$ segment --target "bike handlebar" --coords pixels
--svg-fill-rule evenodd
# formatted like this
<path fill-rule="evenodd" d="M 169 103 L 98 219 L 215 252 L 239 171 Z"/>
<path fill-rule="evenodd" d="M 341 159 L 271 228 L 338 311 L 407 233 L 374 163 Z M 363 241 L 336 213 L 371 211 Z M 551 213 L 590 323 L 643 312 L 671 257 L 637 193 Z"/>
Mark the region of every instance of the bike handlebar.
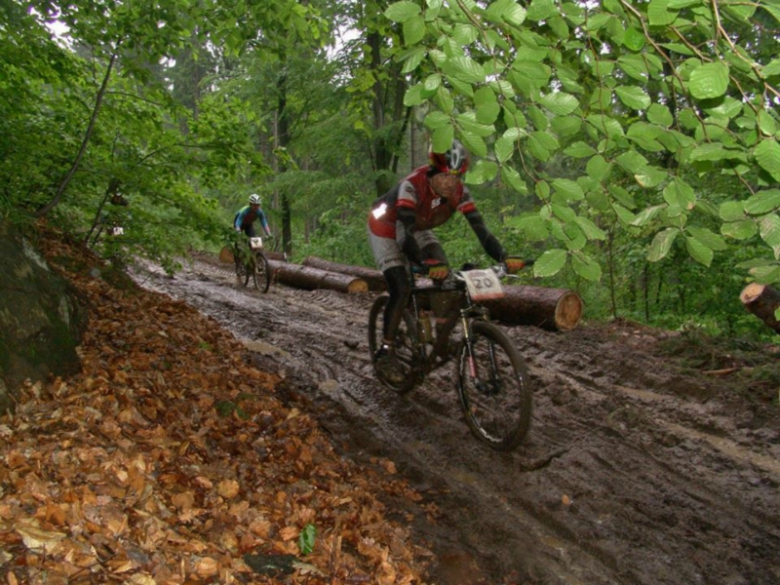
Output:
<path fill-rule="evenodd" d="M 501 262 L 500 264 L 494 265 L 487 268 L 494 271 L 498 277 L 511 276 L 517 276 L 514 274 L 510 274 L 505 263 Z M 412 274 L 424 275 L 428 275 L 428 267 L 415 264 L 411 264 Z M 459 270 L 451 271 L 460 280 L 464 280 L 459 274 L 464 271 L 478 269 L 478 267 L 467 264 Z M 534 259 L 523 260 L 523 268 L 529 267 L 534 265 L 535 261 Z"/>
<path fill-rule="evenodd" d="M 459 270 L 450 271 L 449 275 L 444 280 L 434 281 L 434 288 L 449 289 L 462 287 L 466 277 L 463 277 L 461 273 L 465 271 L 479 269 L 479 267 L 471 265 L 466 265 Z M 517 274 L 511 274 L 507 271 L 506 264 L 502 263 L 488 267 L 487 269 L 494 271 L 499 278 L 505 277 L 520 278 Z M 414 283 L 414 275 L 427 276 L 427 271 L 425 267 L 411 263 L 411 279 L 414 287 L 418 288 Z M 524 267 L 531 266 L 534 264 L 534 259 L 524 260 Z"/>

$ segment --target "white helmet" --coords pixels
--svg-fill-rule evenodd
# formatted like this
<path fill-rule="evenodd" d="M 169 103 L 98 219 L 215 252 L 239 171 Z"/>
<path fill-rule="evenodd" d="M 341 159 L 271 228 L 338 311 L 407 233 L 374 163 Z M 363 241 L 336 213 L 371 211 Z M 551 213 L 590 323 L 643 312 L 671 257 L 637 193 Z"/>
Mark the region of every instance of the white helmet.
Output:
<path fill-rule="evenodd" d="M 261 204 L 261 200 L 260 196 L 256 194 L 252 194 L 249 198 L 249 203 L 251 204 L 255 204 L 259 205 Z"/>

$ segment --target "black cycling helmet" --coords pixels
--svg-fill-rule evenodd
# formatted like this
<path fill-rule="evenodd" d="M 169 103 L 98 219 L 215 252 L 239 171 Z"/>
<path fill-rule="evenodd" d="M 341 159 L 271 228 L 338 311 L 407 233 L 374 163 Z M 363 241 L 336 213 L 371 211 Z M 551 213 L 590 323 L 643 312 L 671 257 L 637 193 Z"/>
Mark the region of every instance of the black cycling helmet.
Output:
<path fill-rule="evenodd" d="M 432 145 L 429 151 L 429 164 L 441 172 L 458 175 L 464 175 L 470 166 L 470 155 L 461 142 L 454 139 L 451 148 L 444 153 L 434 153 Z"/>

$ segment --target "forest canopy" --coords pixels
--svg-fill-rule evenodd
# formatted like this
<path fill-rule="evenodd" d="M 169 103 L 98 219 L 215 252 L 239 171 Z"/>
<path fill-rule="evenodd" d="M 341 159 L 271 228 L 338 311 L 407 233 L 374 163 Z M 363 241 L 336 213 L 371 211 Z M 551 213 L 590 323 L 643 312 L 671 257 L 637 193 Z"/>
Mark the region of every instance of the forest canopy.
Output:
<path fill-rule="evenodd" d="M 737 296 L 747 282 L 780 283 L 780 148 L 778 134 L 780 1 L 676 0 L 577 2 L 499 0 L 339 1 L 249 0 L 228 4 L 205 0 L 9 1 L 0 8 L 0 214 L 22 224 L 44 216 L 108 257 L 146 255 L 176 269 L 176 259 L 189 247 L 214 249 L 230 238 L 229 221 L 250 193 L 261 193 L 274 230 L 294 256 L 313 252 L 337 261 L 371 265 L 363 221 L 371 200 L 426 159 L 429 146 L 440 153 L 457 137 L 469 148 L 475 161 L 466 180 L 491 228 L 513 252 L 536 258 L 533 277 L 579 290 L 593 318 L 624 316 L 664 325 L 709 324 L 726 333 L 751 327 Z M 482 257 L 464 222 L 452 221 L 440 233 L 453 263 Z M 109 237 L 111 226 L 123 226 L 123 239 Z"/>

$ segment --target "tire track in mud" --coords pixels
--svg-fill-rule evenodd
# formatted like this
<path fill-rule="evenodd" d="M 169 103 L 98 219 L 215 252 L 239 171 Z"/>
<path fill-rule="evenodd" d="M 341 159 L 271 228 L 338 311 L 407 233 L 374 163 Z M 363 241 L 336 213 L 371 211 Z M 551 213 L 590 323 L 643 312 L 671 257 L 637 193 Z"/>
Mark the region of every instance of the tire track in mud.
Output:
<path fill-rule="evenodd" d="M 629 516 L 640 528 L 661 536 L 651 543 L 646 535 L 644 547 L 666 552 L 667 557 L 688 549 L 688 559 L 700 555 L 705 539 L 688 539 L 684 533 L 674 538 L 678 525 L 698 525 L 704 533 L 718 533 L 719 540 L 744 543 L 755 551 L 757 542 L 761 557 L 769 559 L 780 538 L 780 531 L 773 527 L 772 516 L 755 505 L 755 498 L 763 500 L 771 509 L 776 500 L 777 462 L 772 458 L 741 447 L 735 442 L 707 432 L 696 430 L 697 426 L 723 428 L 728 426 L 716 405 L 710 406 L 671 393 L 637 389 L 606 382 L 599 365 L 590 372 L 561 362 L 557 363 L 552 383 L 573 388 L 577 399 L 592 405 L 588 413 L 579 420 L 570 421 L 571 443 L 580 442 L 579 435 L 589 434 L 589 455 L 604 469 L 604 473 L 590 473 L 596 477 L 611 477 L 612 482 L 623 484 L 624 501 L 634 512 Z M 740 575 L 754 573 L 757 569 L 736 556 L 714 554 L 709 571 L 719 566 L 720 575 L 717 580 L 703 582 L 750 582 Z M 737 486 L 743 473 L 752 473 L 751 465 L 758 465 L 766 475 L 764 480 L 769 488 L 747 500 L 742 497 L 729 497 L 729 484 Z M 702 582 L 702 574 L 678 566 L 672 571 L 663 571 L 659 565 L 654 572 L 657 582 Z M 640 413 L 631 426 L 616 429 L 609 415 L 630 409 Z M 560 436 L 566 421 L 551 421 L 552 430 L 536 427 L 536 432 Z M 605 402 L 610 412 L 595 417 L 591 412 Z M 702 464 L 694 466 L 688 461 L 693 450 Z M 617 532 L 624 536 L 631 535 L 631 526 L 626 526 Z M 742 536 L 762 527 L 758 529 L 759 536 L 747 539 Z M 766 576 L 754 582 L 772 582 L 773 576 Z M 640 575 L 633 574 L 632 581 L 643 582 Z M 652 411 L 652 418 L 640 414 L 643 410 Z M 647 558 L 642 564 L 647 567 L 654 561 Z M 593 482 L 583 475 L 585 485 Z M 687 444 L 680 454 L 678 446 Z M 615 435 L 620 441 L 608 440 Z"/>
<path fill-rule="evenodd" d="M 452 376 L 445 372 L 406 397 L 396 396 L 375 382 L 368 354 L 365 321 L 374 295 L 345 295 L 328 291 L 299 291 L 274 284 L 267 295 L 236 287 L 232 271 L 195 261 L 190 272 L 174 279 L 152 274 L 146 285 L 183 299 L 213 317 L 239 337 L 269 346 L 271 350 L 256 354 L 257 365 L 285 373 L 294 398 L 307 402 L 330 435 L 353 457 L 382 456 L 394 460 L 398 469 L 444 512 L 434 524 L 404 501 L 394 503 L 414 516 L 417 531 L 444 559 L 463 558 L 478 565 L 477 571 L 438 572 L 438 585 L 490 583 L 611 584 L 776 584 L 780 579 L 776 559 L 780 536 L 774 517 L 779 502 L 776 454 L 736 427 L 713 389 L 684 378 L 669 364 L 628 344 L 585 330 L 559 334 L 523 327 L 507 329 L 528 362 L 536 389 L 534 425 L 528 441 L 516 453 L 493 453 L 470 436 L 460 413 Z"/>

